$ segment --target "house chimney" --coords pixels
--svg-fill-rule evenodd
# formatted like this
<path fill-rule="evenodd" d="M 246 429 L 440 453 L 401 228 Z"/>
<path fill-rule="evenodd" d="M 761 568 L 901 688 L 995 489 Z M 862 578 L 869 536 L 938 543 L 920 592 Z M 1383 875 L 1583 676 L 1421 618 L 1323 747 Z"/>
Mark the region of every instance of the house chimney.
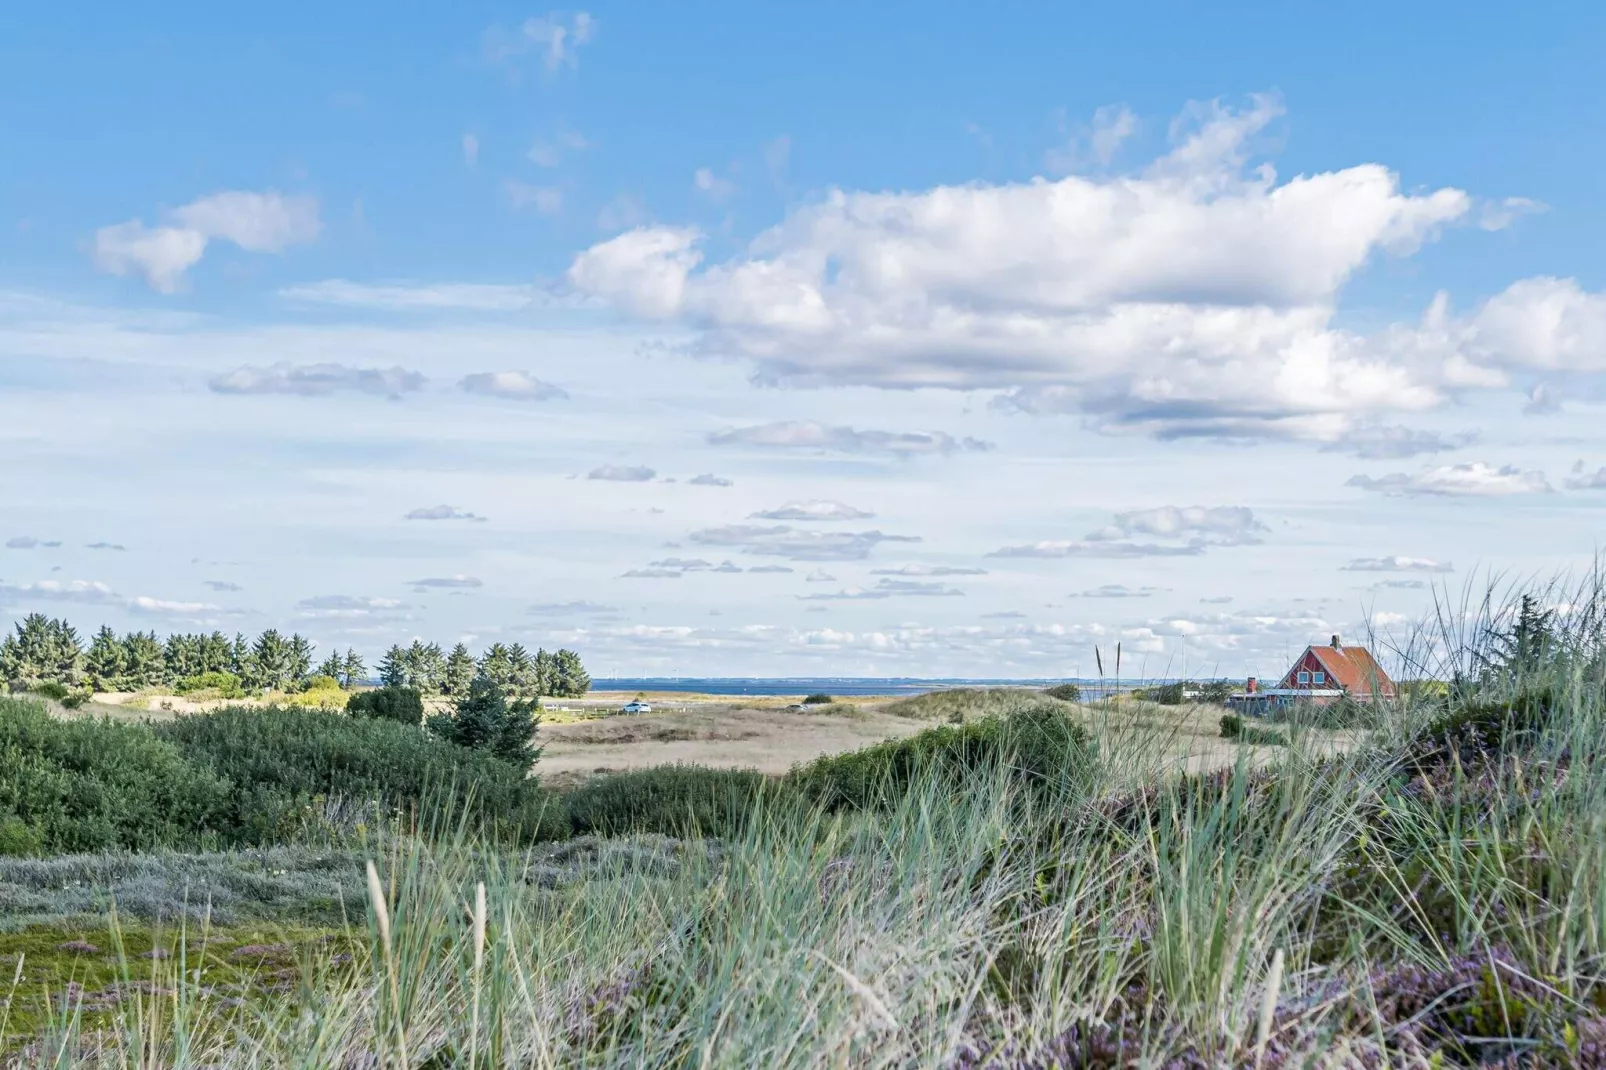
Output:
<path fill-rule="evenodd" d="M 1258 683 L 1256 677 L 1251 676 L 1247 678 L 1246 685 L 1246 694 L 1256 694 Z"/>
<path fill-rule="evenodd" d="M 1336 650 L 1341 649 L 1341 643 L 1339 634 L 1334 634 L 1331 638 L 1331 647 Z"/>

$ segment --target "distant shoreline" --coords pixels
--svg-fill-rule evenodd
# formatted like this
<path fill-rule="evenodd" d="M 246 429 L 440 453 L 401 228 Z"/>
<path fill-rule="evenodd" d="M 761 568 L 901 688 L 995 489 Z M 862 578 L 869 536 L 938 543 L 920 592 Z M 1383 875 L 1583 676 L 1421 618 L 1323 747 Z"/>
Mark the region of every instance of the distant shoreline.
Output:
<path fill-rule="evenodd" d="M 1115 680 L 1070 678 L 998 679 L 948 678 L 757 678 L 638 677 L 636 678 L 593 678 L 591 689 L 593 694 L 635 693 L 640 692 L 772 697 L 824 693 L 842 696 L 875 697 L 903 697 L 962 687 L 1009 687 L 1042 688 L 1068 682 L 1095 692 L 1114 690 Z M 1165 681 L 1132 679 L 1120 681 L 1122 689 Z"/>

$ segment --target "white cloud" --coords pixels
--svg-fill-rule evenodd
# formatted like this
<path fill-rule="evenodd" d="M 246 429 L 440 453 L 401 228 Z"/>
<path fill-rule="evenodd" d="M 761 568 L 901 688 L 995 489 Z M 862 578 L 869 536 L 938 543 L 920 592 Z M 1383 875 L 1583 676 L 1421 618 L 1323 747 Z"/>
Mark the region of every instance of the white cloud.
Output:
<path fill-rule="evenodd" d="M 727 478 L 718 476 L 712 473 L 703 473 L 692 478 L 687 481 L 689 485 L 702 486 L 729 487 L 733 485 L 733 481 Z"/>
<path fill-rule="evenodd" d="M 798 599 L 804 601 L 844 601 L 879 600 L 895 597 L 963 597 L 964 592 L 942 583 L 891 579 L 883 578 L 872 588 L 851 587 L 835 592 L 798 595 Z"/>
<path fill-rule="evenodd" d="M 1505 229 L 1510 226 L 1520 217 L 1547 211 L 1549 207 L 1542 203 L 1525 197 L 1509 197 L 1499 201 L 1486 202 L 1481 207 L 1479 225 L 1482 229 L 1493 231 Z"/>
<path fill-rule="evenodd" d="M 918 564 L 911 564 L 892 568 L 872 569 L 870 575 L 936 577 L 986 575 L 988 570 L 971 567 L 947 566 L 938 566 Z"/>
<path fill-rule="evenodd" d="M 110 604 L 123 601 L 109 585 L 99 581 L 74 580 L 68 581 L 44 580 L 38 582 L 10 585 L 0 585 L 0 604 L 7 605 L 23 604 L 38 601 L 53 601 L 90 604 Z"/>
<path fill-rule="evenodd" d="M 735 191 L 735 184 L 729 180 L 717 175 L 710 169 L 705 167 L 697 170 L 694 175 L 693 186 L 711 201 L 717 204 L 725 202 Z"/>
<path fill-rule="evenodd" d="M 42 540 L 32 536 L 17 536 L 9 538 L 5 544 L 6 548 L 13 549 L 59 548 L 63 543 L 59 540 Z"/>
<path fill-rule="evenodd" d="M 486 59 L 493 64 L 506 63 L 528 54 L 538 55 L 547 72 L 552 73 L 564 67 L 575 68 L 578 63 L 578 48 L 594 38 L 597 28 L 596 19 L 582 10 L 571 15 L 559 12 L 528 18 L 512 33 L 494 27 L 486 32 L 484 44 Z"/>
<path fill-rule="evenodd" d="M 845 426 L 828 426 L 812 421 L 781 421 L 767 424 L 729 429 L 709 435 L 709 443 L 717 445 L 743 445 L 787 449 L 802 449 L 857 454 L 881 454 L 905 457 L 917 455 L 944 455 L 957 451 L 984 451 L 992 448 L 990 443 L 968 437 L 960 439 L 943 432 L 892 432 L 876 430 L 859 430 Z"/>
<path fill-rule="evenodd" d="M 750 518 L 783 521 L 831 521 L 869 519 L 874 517 L 874 513 L 839 502 L 826 500 L 790 501 L 778 507 L 749 514 Z"/>
<path fill-rule="evenodd" d="M 1551 383 L 1539 382 L 1534 385 L 1529 392 L 1523 410 L 1527 415 L 1547 415 L 1560 411 L 1564 399 L 1561 391 Z"/>
<path fill-rule="evenodd" d="M 1482 462 L 1471 462 L 1453 465 L 1432 467 L 1417 473 L 1394 473 L 1380 477 L 1357 475 L 1350 478 L 1345 485 L 1391 495 L 1415 495 L 1493 497 L 1550 492 L 1552 488 L 1542 472 L 1522 469 L 1510 465 L 1497 468 Z"/>
<path fill-rule="evenodd" d="M 109 551 L 126 552 L 126 546 L 102 540 L 85 545 L 87 549 Z"/>
<path fill-rule="evenodd" d="M 824 570 L 823 568 L 814 568 L 805 578 L 805 582 L 812 583 L 816 583 L 837 582 L 837 578 Z"/>
<path fill-rule="evenodd" d="M 617 232 L 640 226 L 650 219 L 649 209 L 639 196 L 628 194 L 622 194 L 607 202 L 598 212 L 597 225 L 600 230 L 607 232 Z"/>
<path fill-rule="evenodd" d="M 594 469 L 587 474 L 587 480 L 595 480 L 625 482 L 646 482 L 652 480 L 657 473 L 651 468 L 644 466 L 624 466 L 608 464 Z"/>
<path fill-rule="evenodd" d="M 682 570 L 676 568 L 649 567 L 632 569 L 622 574 L 621 578 L 650 579 L 679 579 L 684 574 Z"/>
<path fill-rule="evenodd" d="M 1581 490 L 1597 490 L 1606 489 L 1606 466 L 1601 467 L 1592 473 L 1587 472 L 1580 460 L 1575 466 L 1571 475 L 1565 480 L 1565 484 L 1568 489 Z"/>
<path fill-rule="evenodd" d="M 731 525 L 692 532 L 688 540 L 699 545 L 738 547 L 748 553 L 761 556 L 778 556 L 801 561 L 840 561 L 865 559 L 878 544 L 886 542 L 920 542 L 920 537 L 889 535 L 876 531 L 852 533 L 848 532 L 801 530 L 786 526 Z"/>
<path fill-rule="evenodd" d="M 470 374 L 461 379 L 458 385 L 464 391 L 472 394 L 516 400 L 538 401 L 567 398 L 568 394 L 562 388 L 539 379 L 524 371 L 511 370 Z"/>
<path fill-rule="evenodd" d="M 1071 173 L 1090 162 L 1105 167 L 1111 162 L 1121 146 L 1137 131 L 1139 123 L 1136 115 L 1126 105 L 1105 105 L 1096 110 L 1090 123 L 1074 132 L 1069 144 L 1051 149 L 1045 156 L 1045 163 L 1050 171 L 1057 174 Z"/>
<path fill-rule="evenodd" d="M 639 228 L 579 253 L 568 272 L 571 285 L 639 316 L 680 320 L 698 331 L 702 350 L 756 361 L 762 380 L 795 384 L 1012 390 L 1021 408 L 1084 412 L 1102 426 L 1128 426 L 1164 435 L 1195 433 L 1335 437 L 1358 412 L 1426 409 L 1445 396 L 1448 357 L 1418 336 L 1366 338 L 1331 326 L 1339 290 L 1377 253 L 1407 255 L 1470 212 L 1471 198 L 1455 188 L 1410 195 L 1387 168 L 1372 163 L 1278 181 L 1268 167 L 1246 168 L 1247 142 L 1279 111 L 1264 99 L 1243 113 L 1213 107 L 1172 152 L 1138 175 L 952 187 L 909 193 L 832 192 L 755 239 L 743 256 L 706 265 L 698 230 L 663 226 Z"/>
<path fill-rule="evenodd" d="M 421 389 L 425 381 L 423 374 L 398 367 L 386 368 L 361 368 L 335 363 L 294 366 L 287 363 L 279 363 L 268 367 L 244 366 L 211 379 L 208 384 L 213 392 L 228 394 L 285 394 L 305 396 L 320 396 L 342 391 L 351 391 L 394 398 Z"/>
<path fill-rule="evenodd" d="M 513 311 L 556 304 L 551 296 L 528 285 L 445 283 L 434 284 L 413 282 L 357 283 L 342 279 L 332 279 L 279 289 L 278 296 L 291 301 L 390 311 L 430 311 L 451 310 L 492 312 Z"/>
<path fill-rule="evenodd" d="M 749 567 L 746 571 L 752 573 L 768 574 L 769 573 L 778 574 L 793 573 L 795 570 L 787 566 L 773 565 L 762 565 Z"/>
<path fill-rule="evenodd" d="M 527 611 L 530 615 L 550 617 L 585 616 L 607 615 L 618 612 L 614 607 L 582 600 L 562 603 L 544 603 L 530 606 Z"/>
<path fill-rule="evenodd" d="M 1446 437 L 1437 432 L 1416 430 L 1401 426 L 1385 425 L 1367 422 L 1353 428 L 1336 441 L 1322 446 L 1323 452 L 1344 452 L 1363 459 L 1405 459 L 1419 455 L 1453 451 L 1478 442 L 1477 432 L 1463 432 Z"/>
<path fill-rule="evenodd" d="M 235 583 L 229 581 L 213 580 L 204 580 L 203 585 L 216 592 L 240 592 L 244 588 Z"/>
<path fill-rule="evenodd" d="M 562 211 L 564 200 L 562 189 L 551 186 L 538 186 L 512 179 L 504 181 L 504 189 L 510 205 L 516 210 L 532 208 L 539 214 L 545 216 L 554 216 Z"/>
<path fill-rule="evenodd" d="M 208 603 L 159 599 L 146 596 L 137 596 L 129 601 L 128 608 L 130 612 L 141 615 L 162 616 L 193 616 L 199 614 L 221 611 L 219 607 Z"/>
<path fill-rule="evenodd" d="M 1106 584 L 1077 593 L 1073 593 L 1070 597 L 1093 598 L 1111 598 L 1115 599 L 1136 598 L 1147 598 L 1152 596 L 1159 588 L 1148 586 L 1136 588 L 1131 588 L 1121 584 Z"/>
<path fill-rule="evenodd" d="M 377 597 L 365 597 L 341 595 L 321 595 L 303 599 L 296 603 L 296 608 L 301 616 L 314 619 L 339 620 L 359 620 L 377 617 L 388 618 L 396 616 L 408 608 L 407 604 L 396 599 Z"/>
<path fill-rule="evenodd" d="M 466 520 L 478 522 L 484 522 L 488 518 L 445 504 L 416 508 L 407 513 L 404 518 L 408 520 Z"/>
<path fill-rule="evenodd" d="M 480 148 L 479 138 L 474 133 L 463 133 L 461 140 L 461 149 L 464 162 L 469 168 L 477 166 Z"/>
<path fill-rule="evenodd" d="M 292 245 L 313 241 L 321 230 L 316 199 L 308 197 L 287 197 L 277 192 L 228 191 L 204 197 L 166 213 L 173 224 L 147 228 L 141 220 L 131 220 L 98 229 L 91 252 L 97 267 L 117 276 L 140 274 L 154 290 L 172 294 L 181 288 L 185 272 L 201 260 L 211 239 L 229 241 L 247 251 L 277 253 Z"/>
<path fill-rule="evenodd" d="M 479 588 L 483 586 L 483 581 L 475 577 L 459 574 L 447 577 L 433 577 L 410 581 L 415 588 L 425 589 L 429 588 L 461 590 Z"/>
<path fill-rule="evenodd" d="M 1059 558 L 1080 557 L 1121 559 L 1158 556 L 1195 556 L 1214 546 L 1237 546 L 1257 544 L 1266 528 L 1247 507 L 1167 506 L 1117 513 L 1109 526 L 1090 532 L 1081 540 L 1049 540 L 1000 548 L 988 556 L 1023 558 Z M 1143 537 L 1165 540 L 1159 543 L 1134 541 Z"/>
<path fill-rule="evenodd" d="M 1378 558 L 1356 558 L 1341 567 L 1342 571 L 1389 572 L 1415 572 L 1446 573 L 1453 572 L 1453 566 L 1448 562 L 1441 562 L 1433 559 L 1394 555 Z"/>

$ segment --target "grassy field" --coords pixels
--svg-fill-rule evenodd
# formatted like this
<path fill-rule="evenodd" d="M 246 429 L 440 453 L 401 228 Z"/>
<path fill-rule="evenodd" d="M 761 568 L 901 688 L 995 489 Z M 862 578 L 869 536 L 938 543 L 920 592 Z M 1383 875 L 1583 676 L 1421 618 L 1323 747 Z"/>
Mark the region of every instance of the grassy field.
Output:
<path fill-rule="evenodd" d="M 423 838 L 402 820 L 332 844 L 218 854 L 112 856 L 11 862 L 0 868 L 0 894 L 22 920 L 0 945 L 17 963 L 3 1043 L 15 1065 L 131 1067 L 876 1067 L 987 1068 L 1606 1067 L 1606 734 L 1600 616 L 1558 624 L 1549 646 L 1514 657 L 1500 645 L 1446 647 L 1448 694 L 1382 711 L 1367 732 L 1278 727 L 1284 745 L 1251 747 L 1211 736 L 1212 712 L 1123 703 L 1014 709 L 955 726 L 883 710 L 941 745 L 874 755 L 925 754 L 851 807 L 813 805 L 782 782 L 742 795 L 744 812 L 713 836 L 585 838 L 513 850 L 462 823 Z M 1080 722 L 1088 740 L 1043 765 L 1028 735 L 966 735 L 971 726 Z M 640 778 L 643 793 L 671 781 Z"/>

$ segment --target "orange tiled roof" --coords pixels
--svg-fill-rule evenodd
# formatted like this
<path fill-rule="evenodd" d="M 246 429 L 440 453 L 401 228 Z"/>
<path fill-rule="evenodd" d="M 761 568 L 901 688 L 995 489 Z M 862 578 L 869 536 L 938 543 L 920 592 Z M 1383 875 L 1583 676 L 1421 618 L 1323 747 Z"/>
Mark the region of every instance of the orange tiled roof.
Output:
<path fill-rule="evenodd" d="M 1394 684 L 1365 647 L 1357 646 L 1312 646 L 1310 650 L 1333 681 L 1356 696 L 1369 695 L 1390 696 L 1394 694 Z"/>

